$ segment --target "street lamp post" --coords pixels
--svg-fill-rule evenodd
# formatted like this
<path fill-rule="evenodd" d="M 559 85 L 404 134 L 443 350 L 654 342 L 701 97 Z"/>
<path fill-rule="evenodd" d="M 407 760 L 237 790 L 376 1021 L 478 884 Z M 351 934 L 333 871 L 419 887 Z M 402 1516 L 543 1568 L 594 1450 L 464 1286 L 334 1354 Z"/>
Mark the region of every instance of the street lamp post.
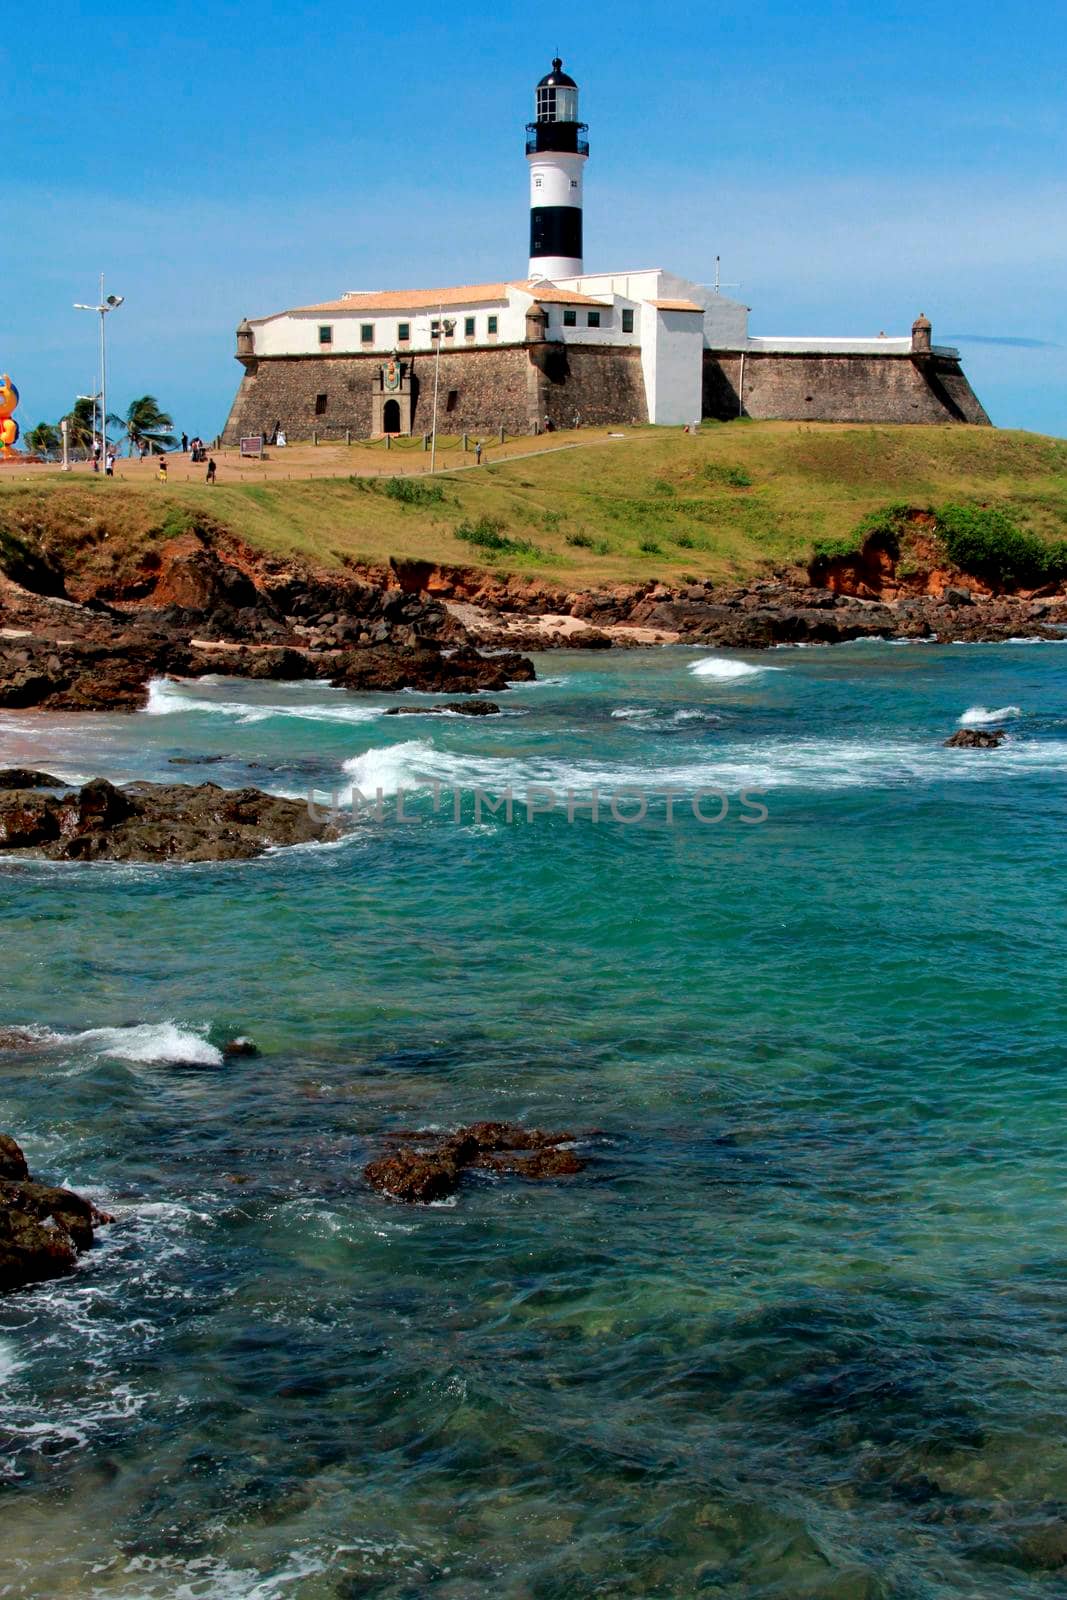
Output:
<path fill-rule="evenodd" d="M 435 470 L 438 406 L 440 356 L 443 336 L 453 334 L 455 327 L 455 320 L 441 320 L 440 317 L 431 323 L 431 337 L 436 340 L 436 350 L 434 384 L 432 435 L 431 440 L 431 473 Z"/>
<path fill-rule="evenodd" d="M 100 274 L 100 304 L 94 305 L 75 303 L 74 308 L 97 312 L 100 317 L 100 368 L 101 390 L 101 462 L 106 467 L 107 450 L 106 361 L 105 327 L 106 315 L 124 303 L 124 297 L 119 295 L 104 296 L 104 273 Z"/>

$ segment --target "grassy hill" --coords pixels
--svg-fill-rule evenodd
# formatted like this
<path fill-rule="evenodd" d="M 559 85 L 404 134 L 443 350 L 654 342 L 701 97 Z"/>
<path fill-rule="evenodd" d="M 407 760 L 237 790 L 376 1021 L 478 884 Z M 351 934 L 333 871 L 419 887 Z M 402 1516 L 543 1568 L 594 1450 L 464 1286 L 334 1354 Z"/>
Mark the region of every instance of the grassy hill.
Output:
<path fill-rule="evenodd" d="M 0 536 L 47 537 L 60 545 L 118 537 L 140 548 L 202 519 L 228 527 L 257 547 L 279 555 L 295 553 L 330 565 L 345 557 L 376 562 L 394 555 L 531 573 L 570 587 L 658 578 L 673 582 L 689 575 L 741 580 L 774 566 L 807 560 L 816 542 L 846 537 L 864 515 L 892 501 L 922 506 L 959 502 L 1003 508 L 1022 529 L 1052 541 L 1067 536 L 1067 442 L 1028 433 L 964 428 L 739 423 L 706 426 L 690 437 L 679 430 L 629 429 L 619 440 L 589 433 L 552 440 L 572 448 L 424 477 L 263 477 L 262 482 L 171 482 L 67 478 L 49 471 L 0 483 Z M 426 457 L 395 451 L 397 470 L 423 467 Z"/>

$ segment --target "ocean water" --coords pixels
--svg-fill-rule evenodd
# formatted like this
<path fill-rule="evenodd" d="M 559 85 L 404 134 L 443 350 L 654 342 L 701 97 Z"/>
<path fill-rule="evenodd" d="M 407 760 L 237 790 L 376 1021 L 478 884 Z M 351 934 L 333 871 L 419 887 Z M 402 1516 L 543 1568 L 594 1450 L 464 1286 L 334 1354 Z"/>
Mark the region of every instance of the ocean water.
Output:
<path fill-rule="evenodd" d="M 24 1051 L 0 1055 L 0 1126 L 20 1138 L 35 1169 L 92 1195 L 119 1217 L 71 1278 L 0 1299 L 0 1596 L 121 1600 L 689 1600 L 921 1600 L 1062 1594 L 1067 1567 L 1067 1006 L 1063 983 L 1067 647 L 1021 643 L 993 647 L 873 644 L 744 654 L 677 649 L 541 658 L 542 681 L 500 697 L 499 718 L 382 717 L 394 697 L 222 680 L 156 686 L 149 712 L 133 718 L 0 715 L 0 764 L 36 763 L 63 775 L 249 783 L 291 794 L 384 796 L 339 845 L 278 852 L 249 864 L 160 868 L 0 861 L 0 1023 L 35 1030 Z M 360 1172 L 389 1128 L 447 1125 L 497 1116 L 574 1131 L 590 1164 L 579 1178 L 541 1185 L 479 1175 L 448 1204 L 410 1209 L 368 1191 Z M 946 750 L 940 741 L 966 726 L 1006 725 L 1011 739 L 996 751 Z M 255 1037 L 261 1057 L 224 1060 L 219 1047 L 237 1032 Z M 474 812 L 476 787 L 499 800 L 510 786 L 516 809 Z"/>

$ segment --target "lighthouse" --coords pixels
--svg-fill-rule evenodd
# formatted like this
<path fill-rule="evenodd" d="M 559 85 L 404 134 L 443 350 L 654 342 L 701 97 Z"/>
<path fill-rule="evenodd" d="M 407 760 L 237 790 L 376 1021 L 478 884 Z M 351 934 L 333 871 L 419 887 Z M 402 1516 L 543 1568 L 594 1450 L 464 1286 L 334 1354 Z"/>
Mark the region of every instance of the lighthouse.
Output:
<path fill-rule="evenodd" d="M 530 279 L 559 279 L 579 276 L 583 273 L 582 202 L 583 169 L 588 156 L 587 125 L 579 121 L 578 86 L 563 70 L 562 60 L 555 58 L 550 73 L 541 79 L 536 88 L 536 120 L 527 125 L 526 153 L 530 171 Z"/>

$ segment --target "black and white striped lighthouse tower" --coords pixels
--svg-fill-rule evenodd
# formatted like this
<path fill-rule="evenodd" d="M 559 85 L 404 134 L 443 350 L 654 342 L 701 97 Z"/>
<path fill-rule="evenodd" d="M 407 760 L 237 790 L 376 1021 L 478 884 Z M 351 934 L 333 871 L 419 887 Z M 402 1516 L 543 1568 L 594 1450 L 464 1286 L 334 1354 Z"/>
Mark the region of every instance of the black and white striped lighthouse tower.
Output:
<path fill-rule="evenodd" d="M 577 83 L 563 71 L 561 59 L 555 58 L 550 73 L 540 80 L 536 90 L 536 121 L 527 125 L 526 153 L 530 169 L 530 278 L 558 279 L 579 276 L 583 271 L 582 208 L 583 169 L 588 156 L 587 125 L 579 121 Z"/>

